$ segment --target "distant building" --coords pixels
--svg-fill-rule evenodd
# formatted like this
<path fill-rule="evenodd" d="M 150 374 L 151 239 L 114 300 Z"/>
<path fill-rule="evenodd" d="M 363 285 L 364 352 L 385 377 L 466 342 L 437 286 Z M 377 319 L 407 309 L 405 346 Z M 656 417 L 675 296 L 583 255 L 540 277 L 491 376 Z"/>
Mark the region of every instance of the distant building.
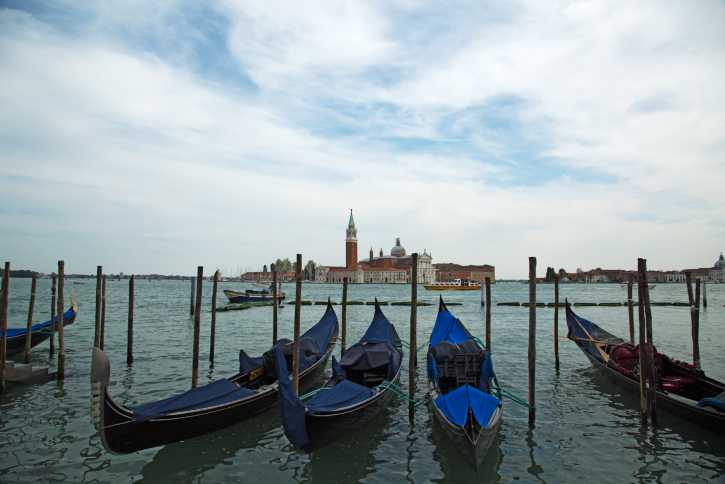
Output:
<path fill-rule="evenodd" d="M 719 282 L 721 283 L 725 283 L 725 259 L 721 252 L 719 259 L 714 264 L 713 268 L 709 269 L 708 273 L 710 280 Z"/>
<path fill-rule="evenodd" d="M 345 255 L 346 265 L 342 267 L 318 265 L 315 269 L 314 278 L 315 282 L 326 283 L 343 283 L 343 278 L 347 277 L 349 283 L 407 284 L 411 282 L 412 264 L 412 256 L 407 255 L 398 238 L 389 255 L 384 255 L 381 247 L 379 257 L 375 257 L 371 247 L 369 258 L 358 261 L 357 243 L 358 245 L 357 231 L 351 209 L 349 222 L 346 228 L 346 250 Z M 425 251 L 418 258 L 418 283 L 428 283 L 435 281 L 435 269 L 432 264 L 432 256 Z"/>
<path fill-rule="evenodd" d="M 491 283 L 495 283 L 495 267 L 487 264 L 481 265 L 468 265 L 464 266 L 459 264 L 448 263 L 435 264 L 436 272 L 436 282 L 452 282 L 458 279 L 469 279 L 474 282 L 485 282 L 485 277 L 491 277 Z"/>

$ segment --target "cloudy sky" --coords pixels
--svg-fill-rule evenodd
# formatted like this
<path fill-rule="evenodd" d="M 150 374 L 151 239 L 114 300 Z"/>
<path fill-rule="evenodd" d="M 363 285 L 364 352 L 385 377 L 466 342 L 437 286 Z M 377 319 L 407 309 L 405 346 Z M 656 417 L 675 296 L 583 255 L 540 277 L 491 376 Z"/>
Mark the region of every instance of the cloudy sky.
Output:
<path fill-rule="evenodd" d="M 345 228 L 353 208 L 362 259 L 371 247 L 388 253 L 398 236 L 408 252 L 428 250 L 435 262 L 492 263 L 499 278 L 526 278 L 529 256 L 537 256 L 540 277 L 547 268 L 636 268 L 636 257 L 647 257 L 650 269 L 711 267 L 725 246 L 725 4 L 720 1 L 590 1 L 364 2 L 122 1 L 8 1 L 0 3 L 0 255 L 14 267 L 50 271 L 64 258 L 68 272 L 91 273 L 100 263 L 106 272 L 194 274 L 199 264 L 210 274 L 216 268 L 258 267 L 295 254 L 329 265 L 343 265 Z"/>

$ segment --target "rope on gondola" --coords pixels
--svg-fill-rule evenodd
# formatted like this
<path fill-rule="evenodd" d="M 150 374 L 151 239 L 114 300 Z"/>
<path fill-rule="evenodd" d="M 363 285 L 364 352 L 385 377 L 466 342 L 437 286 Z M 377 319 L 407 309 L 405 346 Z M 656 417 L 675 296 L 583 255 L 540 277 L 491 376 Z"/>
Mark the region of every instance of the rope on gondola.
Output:
<path fill-rule="evenodd" d="M 395 339 L 396 343 L 398 342 L 404 347 L 410 349 L 410 345 L 407 341 L 400 339 Z M 429 343 L 427 341 L 413 351 L 418 352 L 427 347 Z"/>
<path fill-rule="evenodd" d="M 476 342 L 482 346 L 489 354 L 493 354 L 491 352 L 485 345 L 482 341 L 475 336 L 469 336 L 469 340 L 470 339 Z"/>
<path fill-rule="evenodd" d="M 515 402 L 528 408 L 536 410 L 536 407 L 531 406 L 519 397 L 504 389 L 500 387 L 494 386 L 490 387 L 491 394 L 498 397 L 505 396 L 509 398 Z"/>
<path fill-rule="evenodd" d="M 384 383 L 376 387 L 384 390 L 388 390 L 411 403 L 413 403 L 414 408 L 424 404 L 428 396 L 427 392 L 423 399 L 418 402 L 409 398 L 403 391 L 403 390 L 396 385 L 391 382 L 384 382 Z"/>

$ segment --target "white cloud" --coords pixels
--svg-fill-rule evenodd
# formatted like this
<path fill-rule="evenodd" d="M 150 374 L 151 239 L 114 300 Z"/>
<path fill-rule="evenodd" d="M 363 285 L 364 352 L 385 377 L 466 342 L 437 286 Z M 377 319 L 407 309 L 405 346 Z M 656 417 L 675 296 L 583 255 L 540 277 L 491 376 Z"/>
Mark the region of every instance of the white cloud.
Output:
<path fill-rule="evenodd" d="M 650 3 L 528 2 L 485 22 L 458 7 L 440 11 L 440 24 L 428 5 L 402 4 L 384 10 L 369 4 L 222 4 L 214 7 L 229 17 L 228 46 L 240 68 L 257 84 L 258 92 L 237 90 L 233 79 L 211 80 L 186 58 L 192 38 L 177 38 L 181 48 L 168 56 L 137 47 L 129 38 L 159 28 L 164 42 L 173 44 L 180 29 L 163 19 L 183 15 L 183 7 L 171 2 L 129 13 L 81 4 L 91 21 L 75 36 L 22 12 L 0 11 L 0 140 L 5 154 L 0 162 L 0 194 L 5 230 L 0 242 L 20 265 L 49 271 L 51 262 L 72 257 L 76 270 L 89 272 L 99 262 L 113 271 L 191 273 L 196 266 L 256 266 L 296 253 L 333 265 L 343 262 L 342 233 L 349 209 L 354 207 L 362 255 L 369 247 L 389 249 L 398 235 L 409 251 L 427 249 L 437 260 L 496 264 L 499 278 L 525 276 L 527 256 L 538 255 L 541 265 L 632 267 L 636 257 L 651 255 L 664 269 L 708 264 L 722 244 L 724 95 L 722 90 L 724 41 L 718 21 L 724 15 L 721 4 Z M 494 121 L 479 119 L 504 98 L 523 99 L 523 104 L 495 108 L 517 128 L 500 130 Z M 428 13 L 427 23 L 412 29 L 405 22 Z M 354 131 L 341 135 L 327 129 L 339 127 Z M 426 38 L 428 50 L 410 41 Z M 204 31 L 191 29 L 190 37 L 204 37 Z M 126 35 L 113 34 L 127 22 Z M 440 26 L 461 25 L 457 32 Z M 529 154 L 512 156 L 526 146 Z"/>

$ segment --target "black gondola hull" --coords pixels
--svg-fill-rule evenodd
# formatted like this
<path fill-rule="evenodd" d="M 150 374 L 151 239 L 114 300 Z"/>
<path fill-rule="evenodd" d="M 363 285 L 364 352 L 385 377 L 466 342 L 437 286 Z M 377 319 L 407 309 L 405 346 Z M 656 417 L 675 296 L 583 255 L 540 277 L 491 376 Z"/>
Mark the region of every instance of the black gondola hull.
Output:
<path fill-rule="evenodd" d="M 725 413 L 704 407 L 700 407 L 686 402 L 673 395 L 663 392 L 656 388 L 656 398 L 657 408 L 661 408 L 673 414 L 688 420 L 708 430 L 725 436 Z M 609 380 L 629 393 L 636 396 L 640 396 L 640 382 L 624 375 L 603 364 L 594 358 L 577 343 L 580 348 L 597 371 Z M 725 392 L 725 386 L 721 389 Z"/>
<path fill-rule="evenodd" d="M 8 338 L 7 337 L 6 355 L 11 356 L 16 354 L 23 353 L 25 349 L 26 333 L 24 334 Z M 33 348 L 50 338 L 51 334 L 49 330 L 31 332 L 31 338 L 30 347 Z M 76 320 L 77 313 L 72 316 L 63 319 L 63 327 L 67 326 L 71 324 Z"/>
<path fill-rule="evenodd" d="M 133 421 L 133 412 L 117 403 L 111 396 L 105 384 L 100 393 L 100 432 L 103 445 L 109 453 L 120 455 L 189 439 L 226 428 L 253 417 L 278 405 L 278 388 L 275 386 L 261 393 L 238 401 L 206 409 L 168 415 L 137 423 Z M 299 375 L 299 389 L 303 392 L 310 389 L 323 372 L 337 339 L 338 329 L 337 324 L 323 357 Z M 241 375 L 228 378 L 232 381 L 238 379 Z"/>
<path fill-rule="evenodd" d="M 336 411 L 328 414 L 305 414 L 305 423 L 309 442 L 298 449 L 301 453 L 306 454 L 323 447 L 357 429 L 369 421 L 384 409 L 394 395 L 391 391 L 383 390 L 369 400 L 345 410 Z M 398 385 L 401 368 L 392 383 Z"/>
<path fill-rule="evenodd" d="M 657 384 L 656 389 L 656 406 L 697 425 L 725 436 L 725 414 L 709 407 L 697 407 L 697 401 L 664 391 Z M 629 393 L 640 396 L 640 380 L 620 373 L 615 369 L 600 361 L 589 353 L 580 340 L 575 339 L 573 335 L 574 327 L 569 317 L 575 322 L 579 320 L 567 303 L 566 308 L 568 332 L 569 337 L 587 357 L 594 368 L 606 378 Z M 662 355 L 663 361 L 663 370 L 665 375 L 689 377 L 695 381 L 696 394 L 693 398 L 714 397 L 725 392 L 725 383 L 713 379 L 706 376 L 700 371 L 694 371 L 674 363 L 667 355 Z M 628 343 L 615 336 L 589 321 L 588 323 L 596 329 L 596 334 L 592 334 L 593 339 L 610 342 L 601 350 L 607 353 L 611 351 L 610 346 Z"/>
<path fill-rule="evenodd" d="M 432 401 L 431 404 L 435 414 L 445 433 L 465 460 L 477 471 L 485 456 L 495 439 L 499 431 L 501 420 L 502 410 L 497 410 L 498 413 L 492 424 L 488 428 L 478 429 L 469 421 L 463 428 L 454 424 L 448 420 L 440 409 Z"/>

